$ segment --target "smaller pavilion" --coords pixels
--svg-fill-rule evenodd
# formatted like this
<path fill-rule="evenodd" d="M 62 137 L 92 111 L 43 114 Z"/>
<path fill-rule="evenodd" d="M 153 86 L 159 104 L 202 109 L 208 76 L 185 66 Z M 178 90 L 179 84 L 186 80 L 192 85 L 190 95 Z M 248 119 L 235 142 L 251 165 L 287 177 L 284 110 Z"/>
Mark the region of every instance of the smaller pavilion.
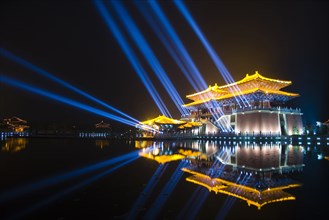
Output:
<path fill-rule="evenodd" d="M 198 122 L 186 121 L 182 120 L 178 120 L 164 116 L 165 115 L 159 115 L 158 117 L 145 121 L 142 122 L 135 127 L 137 127 L 141 128 L 142 132 L 142 137 L 153 137 L 157 133 L 170 133 L 181 132 L 192 131 L 192 129 L 202 126 L 202 124 Z"/>

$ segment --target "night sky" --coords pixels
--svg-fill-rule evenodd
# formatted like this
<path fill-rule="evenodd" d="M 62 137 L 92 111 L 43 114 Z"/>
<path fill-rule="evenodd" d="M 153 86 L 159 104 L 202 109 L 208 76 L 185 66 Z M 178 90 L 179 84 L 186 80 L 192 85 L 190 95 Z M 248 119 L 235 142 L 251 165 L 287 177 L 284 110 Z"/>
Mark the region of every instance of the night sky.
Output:
<path fill-rule="evenodd" d="M 294 83 L 283 90 L 298 93 L 302 96 L 287 104 L 303 109 L 305 123 L 329 120 L 328 107 L 328 2 L 321 1 L 185 1 L 186 5 L 202 30 L 223 61 L 235 80 L 240 80 L 248 73 L 254 73 L 256 69 L 264 76 L 277 79 L 290 80 Z M 15 1 L 9 0 L 0 2 L 0 46 L 8 50 L 132 116 L 140 120 L 145 120 L 160 115 L 159 111 L 111 33 L 91 1 Z M 113 121 L 104 118 L 3 84 L 0 89 L 0 119 L 15 115 L 27 120 L 32 124 L 45 123 L 92 124 L 104 120 L 115 125 Z M 160 1 L 160 5 L 172 23 L 208 84 L 225 84 L 223 79 L 193 31 L 174 5 L 169 1 Z M 147 23 L 131 2 L 124 0 L 124 4 L 140 27 L 185 103 L 191 102 L 184 96 L 195 92 Z M 22 67 L 0 56 L 0 73 L 89 104 L 93 103 Z M 179 119 L 179 113 L 161 85 L 149 67 L 145 67 L 173 116 Z"/>

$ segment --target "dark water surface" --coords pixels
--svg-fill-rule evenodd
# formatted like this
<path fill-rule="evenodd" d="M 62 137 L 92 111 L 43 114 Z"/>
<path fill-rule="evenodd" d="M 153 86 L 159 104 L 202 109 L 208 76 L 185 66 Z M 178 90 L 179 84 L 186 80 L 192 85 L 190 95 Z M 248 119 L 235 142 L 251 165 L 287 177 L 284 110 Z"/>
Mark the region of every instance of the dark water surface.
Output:
<path fill-rule="evenodd" d="M 87 139 L 32 139 L 0 141 L 2 149 L 0 153 L 0 219 L 53 219 L 124 219 L 127 215 L 147 185 L 152 176 L 159 166 L 158 162 L 141 157 L 102 177 L 94 180 L 94 176 L 114 167 L 118 164 L 111 165 L 79 177 L 19 196 L 1 200 L 1 195 L 23 186 L 64 173 L 138 150 L 134 141 L 111 141 Z M 319 155 L 328 156 L 328 147 L 303 147 L 303 162 L 305 166 L 303 171 L 294 176 L 304 186 L 286 190 L 289 193 L 295 196 L 297 200 L 274 203 L 266 205 L 259 210 L 253 206 L 248 206 L 246 202 L 238 199 L 233 200 L 232 207 L 226 211 L 225 219 L 307 219 L 311 218 L 318 219 L 328 216 L 329 174 L 329 161 L 325 159 L 318 159 Z M 200 209 L 196 214 L 195 219 L 215 219 L 227 198 L 233 198 L 222 194 L 209 193 L 203 188 L 184 179 L 190 175 L 185 172 L 173 189 L 172 194 L 168 194 L 163 207 L 158 210 L 157 219 L 174 219 L 181 214 L 191 197 L 197 190 L 204 192 L 194 199 L 204 202 L 200 204 Z M 158 196 L 170 179 L 180 162 L 180 160 L 169 162 L 162 176 L 158 178 L 153 190 L 139 209 L 136 217 L 140 219 L 151 210 Z M 64 191 L 78 185 L 90 179 L 90 183 L 75 188 L 70 191 Z M 178 143 L 170 142 L 169 144 L 173 146 Z M 216 141 L 213 145 L 220 147 Z M 202 196 L 207 192 L 208 196 Z"/>

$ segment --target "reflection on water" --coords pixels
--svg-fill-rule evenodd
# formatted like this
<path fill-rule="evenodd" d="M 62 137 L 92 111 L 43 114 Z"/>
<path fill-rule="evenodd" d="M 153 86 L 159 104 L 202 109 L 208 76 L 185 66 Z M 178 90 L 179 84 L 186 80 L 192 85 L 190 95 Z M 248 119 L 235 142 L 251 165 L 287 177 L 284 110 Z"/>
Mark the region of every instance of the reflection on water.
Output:
<path fill-rule="evenodd" d="M 110 145 L 110 141 L 108 140 L 103 139 L 99 140 L 95 140 L 95 145 L 101 149 L 105 148 L 103 147 L 108 147 Z"/>
<path fill-rule="evenodd" d="M 8 140 L 7 138 L 3 144 L 2 142 L 1 149 L 4 152 L 10 152 L 15 153 L 21 151 L 26 148 L 27 142 L 28 144 L 28 139 L 24 138 L 8 138 Z"/>
<path fill-rule="evenodd" d="M 138 148 L 143 148 L 143 149 L 139 154 L 140 156 L 157 161 L 159 163 L 163 164 L 168 162 L 177 160 L 181 160 L 187 157 L 193 157 L 198 156 L 201 154 L 198 150 L 181 148 L 175 146 L 182 146 L 180 145 L 176 145 L 176 143 L 174 142 L 162 142 L 140 141 L 136 141 L 135 143 L 135 147 Z"/>
<path fill-rule="evenodd" d="M 302 171 L 304 166 L 303 161 L 304 148 L 300 146 L 285 145 L 277 144 L 255 144 L 250 145 L 246 144 L 242 145 L 238 144 L 230 145 L 209 141 L 173 142 L 139 142 L 136 143 L 136 148 L 145 147 L 149 150 L 143 150 L 140 155 L 146 158 L 151 159 L 163 164 L 171 161 L 184 159 L 189 162 L 187 166 L 181 169 L 185 172 L 193 175 L 185 179 L 186 180 L 204 187 L 213 192 L 224 194 L 238 198 L 247 202 L 248 206 L 253 205 L 259 209 L 266 204 L 270 203 L 296 199 L 294 196 L 284 191 L 285 189 L 302 186 L 292 178 Z"/>
<path fill-rule="evenodd" d="M 135 148 L 146 148 L 153 145 L 153 141 L 135 141 Z"/>

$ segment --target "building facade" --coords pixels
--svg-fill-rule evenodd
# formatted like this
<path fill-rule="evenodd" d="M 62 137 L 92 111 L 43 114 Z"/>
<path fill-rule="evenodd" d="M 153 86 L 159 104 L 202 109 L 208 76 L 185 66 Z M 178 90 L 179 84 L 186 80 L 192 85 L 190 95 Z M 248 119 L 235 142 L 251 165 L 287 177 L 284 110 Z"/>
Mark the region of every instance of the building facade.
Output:
<path fill-rule="evenodd" d="M 286 102 L 294 98 L 300 95 L 280 90 L 292 84 L 292 82 L 268 78 L 263 76 L 256 71 L 253 75 L 247 75 L 241 80 L 234 83 L 221 86 L 216 84 L 203 91 L 185 96 L 193 102 L 183 105 L 189 110 L 190 114 L 184 118 L 193 121 L 198 121 L 204 123 L 200 129 L 200 133 L 209 134 L 221 132 L 232 132 L 238 134 L 251 134 L 256 135 L 260 134 L 267 135 L 284 135 L 301 134 L 303 131 L 302 114 L 300 109 L 293 109 L 286 106 Z"/>

